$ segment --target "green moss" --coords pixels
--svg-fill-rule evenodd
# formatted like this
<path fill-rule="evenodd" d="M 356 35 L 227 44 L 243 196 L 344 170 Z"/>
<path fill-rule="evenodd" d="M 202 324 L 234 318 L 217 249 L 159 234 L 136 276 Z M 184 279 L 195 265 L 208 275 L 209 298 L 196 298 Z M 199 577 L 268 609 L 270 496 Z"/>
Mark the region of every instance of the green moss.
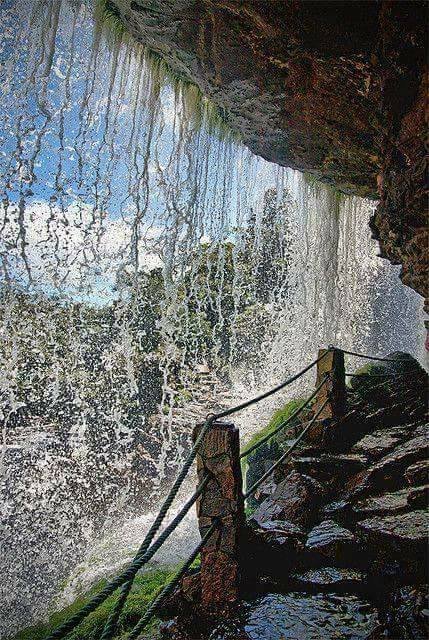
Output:
<path fill-rule="evenodd" d="M 166 583 L 170 581 L 175 573 L 175 569 L 161 569 L 147 572 L 141 576 L 137 576 L 132 590 L 120 618 L 118 626 L 118 639 L 123 638 L 140 619 L 149 605 Z M 105 585 L 104 579 L 86 594 L 79 597 L 69 606 L 59 612 L 54 613 L 47 622 L 30 627 L 18 633 L 12 640 L 44 640 L 49 633 L 81 609 L 83 605 Z M 108 599 L 95 611 L 83 621 L 76 630 L 67 636 L 67 640 L 98 640 L 116 599 L 115 594 Z M 156 631 L 159 621 L 154 620 L 147 630 L 148 638 L 156 638 Z"/>
<path fill-rule="evenodd" d="M 144 51 L 145 60 L 151 74 L 152 86 L 155 95 L 160 93 L 165 85 L 173 88 L 176 98 L 182 99 L 186 117 L 189 122 L 197 128 L 205 126 L 208 132 L 226 140 L 240 140 L 239 134 L 231 129 L 227 121 L 227 113 L 203 95 L 199 87 L 188 78 L 171 67 L 158 52 L 146 47 Z M 104 29 L 107 35 L 113 36 L 113 39 L 129 37 L 120 12 L 112 0 L 97 0 L 95 12 L 96 24 Z M 134 46 L 142 46 L 136 42 Z"/>
<path fill-rule="evenodd" d="M 346 378 L 349 387 L 350 387 L 354 390 L 360 390 L 366 393 L 369 389 L 375 385 L 379 387 L 383 385 L 383 382 L 389 383 L 389 373 L 384 366 L 370 363 L 367 363 L 355 371 L 353 376 Z M 375 378 L 371 378 L 371 376 L 375 376 Z"/>
<path fill-rule="evenodd" d="M 107 31 L 116 36 L 123 36 L 125 33 L 125 25 L 123 21 L 119 10 L 112 0 L 97 0 L 95 7 L 95 18 L 96 22 L 105 27 Z"/>
<path fill-rule="evenodd" d="M 266 426 L 260 431 L 256 433 L 246 445 L 245 449 L 248 449 L 273 432 L 277 427 L 288 419 L 292 414 L 295 411 L 306 401 L 302 399 L 294 399 L 289 402 L 283 407 L 275 412 Z M 282 432 L 278 434 L 281 441 Z M 293 425 L 294 421 L 292 421 L 288 427 Z"/>

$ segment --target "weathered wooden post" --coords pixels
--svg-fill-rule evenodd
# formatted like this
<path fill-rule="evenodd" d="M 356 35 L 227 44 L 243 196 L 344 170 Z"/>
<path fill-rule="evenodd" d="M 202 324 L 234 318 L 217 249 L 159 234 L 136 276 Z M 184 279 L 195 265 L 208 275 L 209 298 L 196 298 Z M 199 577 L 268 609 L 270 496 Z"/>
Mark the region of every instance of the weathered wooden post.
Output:
<path fill-rule="evenodd" d="M 216 518 L 219 522 L 219 529 L 212 535 L 201 552 L 201 597 L 204 608 L 212 613 L 224 610 L 239 599 L 240 580 L 239 543 L 245 520 L 241 470 L 239 454 L 240 450 L 238 430 L 232 423 L 214 422 L 201 444 L 197 458 L 197 470 L 200 483 L 208 473 L 210 479 L 204 491 L 197 502 L 197 513 L 200 532 L 202 537 Z M 194 441 L 202 426 L 198 425 L 194 431 Z"/>
<path fill-rule="evenodd" d="M 315 410 L 328 398 L 328 402 L 320 415 L 319 419 L 339 418 L 343 416 L 346 410 L 346 394 L 345 379 L 344 352 L 338 349 L 332 348 L 328 350 L 324 349 L 320 349 L 318 355 L 319 357 L 325 354 L 323 358 L 317 363 L 317 375 L 316 386 L 320 384 L 325 376 L 329 374 L 329 379 L 319 392 L 316 399 Z"/>

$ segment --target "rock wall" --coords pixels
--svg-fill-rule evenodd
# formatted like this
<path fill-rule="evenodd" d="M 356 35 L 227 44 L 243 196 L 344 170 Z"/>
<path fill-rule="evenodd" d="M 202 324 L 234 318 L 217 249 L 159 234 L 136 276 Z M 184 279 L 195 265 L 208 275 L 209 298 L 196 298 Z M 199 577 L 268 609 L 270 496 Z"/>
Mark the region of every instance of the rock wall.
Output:
<path fill-rule="evenodd" d="M 128 31 L 137 39 L 162 56 L 175 72 L 196 83 L 213 102 L 224 110 L 230 125 L 254 152 L 273 162 L 306 171 L 346 192 L 381 199 L 373 221 L 373 230 L 380 242 L 382 256 L 403 265 L 402 281 L 425 296 L 427 265 L 424 140 L 425 136 L 426 6 L 424 2 L 366 2 L 229 0 L 111 0 L 115 4 Z"/>

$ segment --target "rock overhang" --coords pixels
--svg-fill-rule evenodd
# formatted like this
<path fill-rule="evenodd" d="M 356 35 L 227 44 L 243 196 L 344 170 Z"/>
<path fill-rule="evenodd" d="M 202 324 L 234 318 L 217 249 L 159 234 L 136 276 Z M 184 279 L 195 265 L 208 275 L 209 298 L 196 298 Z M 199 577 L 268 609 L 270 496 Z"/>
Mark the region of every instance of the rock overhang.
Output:
<path fill-rule="evenodd" d="M 257 0 L 109 0 L 117 9 L 127 31 L 137 40 L 162 57 L 174 72 L 194 83 L 225 114 L 229 126 L 254 153 L 272 162 L 310 173 L 346 193 L 380 200 L 372 225 L 374 236 L 380 241 L 381 255 L 402 266 L 402 280 L 422 295 L 426 293 L 427 255 L 425 159 L 426 51 L 426 3 L 393 3 L 386 1 L 281 1 L 273 3 Z"/>

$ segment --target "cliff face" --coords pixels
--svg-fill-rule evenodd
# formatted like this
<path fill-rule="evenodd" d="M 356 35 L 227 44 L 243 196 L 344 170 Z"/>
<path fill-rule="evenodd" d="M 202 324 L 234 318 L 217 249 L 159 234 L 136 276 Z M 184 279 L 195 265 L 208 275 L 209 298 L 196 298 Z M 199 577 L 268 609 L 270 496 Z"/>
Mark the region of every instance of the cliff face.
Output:
<path fill-rule="evenodd" d="M 346 192 L 381 199 L 373 223 L 373 231 L 380 241 L 383 256 L 403 265 L 403 281 L 424 296 L 426 272 L 425 187 L 424 142 L 425 132 L 426 6 L 421 2 L 360 1 L 350 2 L 282 0 L 274 3 L 261 0 L 113 0 L 128 31 L 137 39 L 162 56 L 174 70 L 196 83 L 211 100 L 225 110 L 227 120 L 253 152 L 273 162 L 310 172 Z"/>

